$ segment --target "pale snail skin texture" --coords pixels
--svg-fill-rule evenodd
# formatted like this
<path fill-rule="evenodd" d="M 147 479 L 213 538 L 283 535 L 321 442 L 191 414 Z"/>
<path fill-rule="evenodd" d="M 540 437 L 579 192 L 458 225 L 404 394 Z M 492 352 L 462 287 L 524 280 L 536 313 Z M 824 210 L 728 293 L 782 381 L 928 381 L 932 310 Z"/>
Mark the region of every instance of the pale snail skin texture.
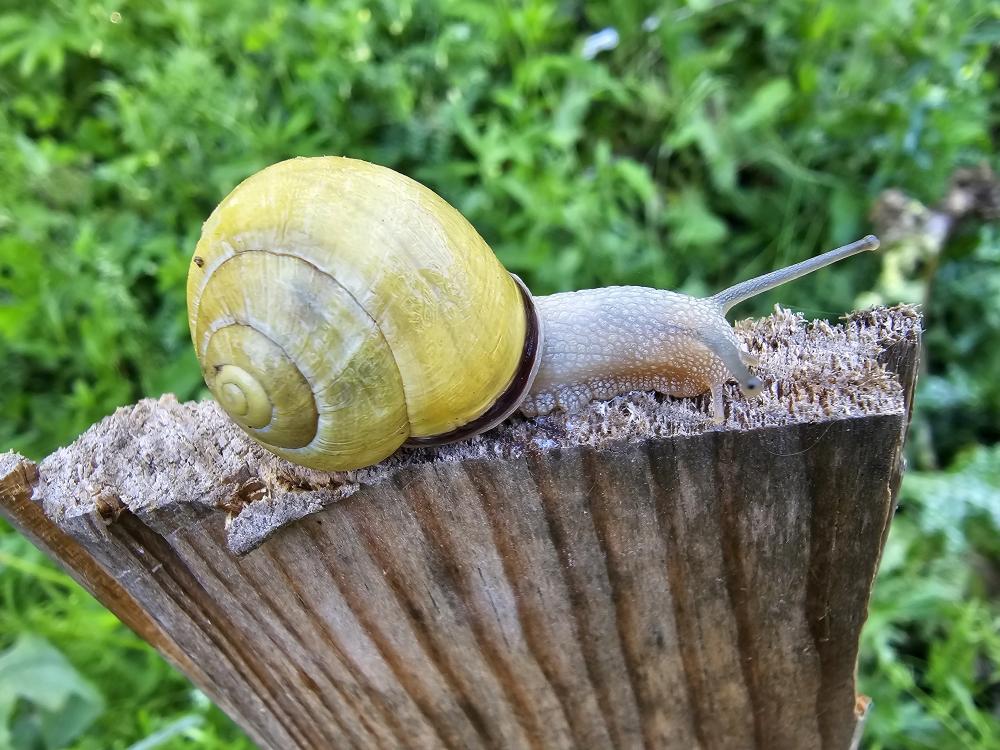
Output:
<path fill-rule="evenodd" d="M 286 460 L 323 471 L 349 470 L 377 463 L 404 444 L 432 446 L 489 430 L 517 409 L 530 416 L 561 409 L 575 410 L 594 399 L 606 399 L 635 390 L 653 390 L 679 397 L 711 392 L 715 421 L 723 417 L 722 383 L 734 376 L 745 395 L 755 395 L 761 386 L 724 315 L 731 306 L 755 294 L 878 244 L 874 236 L 738 285 L 705 299 L 643 287 L 613 287 L 533 298 L 501 264 L 478 233 L 459 212 L 425 186 L 384 167 L 340 156 L 282 161 L 251 176 L 229 193 L 206 221 L 188 273 L 188 314 L 192 339 L 207 385 L 222 408 L 250 437 Z"/>
<path fill-rule="evenodd" d="M 698 335 L 702 330 L 720 329 L 721 310 L 709 301 L 667 291 L 641 287 L 607 287 L 534 298 L 546 333 L 541 366 L 533 386 L 520 411 L 527 416 L 545 415 L 558 408 L 573 413 L 594 400 L 605 400 L 634 391 L 653 391 L 677 397 L 697 396 L 709 390 L 712 394 L 715 420 L 721 420 L 722 408 L 721 387 L 731 376 L 730 368 Z M 741 382 L 755 383 L 739 356 L 735 335 L 726 323 L 719 343 L 733 352 L 729 360 Z"/>
<path fill-rule="evenodd" d="M 754 358 L 742 350 L 725 314 L 732 306 L 748 298 L 857 253 L 878 248 L 878 239 L 870 235 L 856 242 L 802 262 L 735 285 L 711 297 L 699 298 L 664 290 L 631 286 L 584 290 L 534 298 L 545 334 L 541 366 L 533 385 L 520 410 L 527 416 L 545 415 L 556 409 L 573 412 L 593 400 L 605 400 L 634 391 L 655 391 L 679 398 L 711 393 L 714 422 L 724 421 L 723 383 L 735 377 L 745 396 L 759 395 L 762 382 L 747 369 L 757 364 Z"/>

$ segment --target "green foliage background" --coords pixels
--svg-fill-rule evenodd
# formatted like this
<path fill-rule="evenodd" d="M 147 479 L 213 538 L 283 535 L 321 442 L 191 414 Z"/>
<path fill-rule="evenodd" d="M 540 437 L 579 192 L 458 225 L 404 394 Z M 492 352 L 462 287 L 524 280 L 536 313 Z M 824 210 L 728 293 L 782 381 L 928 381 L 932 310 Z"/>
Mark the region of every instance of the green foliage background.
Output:
<path fill-rule="evenodd" d="M 0 445 L 38 459 L 120 405 L 170 390 L 183 399 L 204 395 L 184 321 L 184 278 L 202 220 L 237 181 L 267 164 L 293 155 L 348 154 L 391 166 L 430 185 L 459 208 L 536 293 L 615 283 L 639 283 L 703 294 L 869 232 L 867 213 L 879 191 L 895 185 L 927 203 L 940 198 L 955 167 L 987 161 L 998 167 L 1000 6 L 993 0 L 778 0 L 681 2 L 512 0 L 294 2 L 290 0 L 42 1 L 28 5 L 0 0 Z M 740 314 L 763 313 L 777 300 L 813 316 L 835 317 L 862 299 L 924 301 L 929 332 L 909 474 L 878 582 L 861 663 L 862 687 L 877 703 L 866 734 L 867 748 L 1000 748 L 1000 540 L 1000 234 L 997 227 L 969 225 L 950 242 L 942 256 L 909 269 L 908 286 L 885 284 L 879 257 L 863 257 L 750 302 Z M 39 659 L 75 686 L 45 706 L 0 680 L 0 748 L 247 748 L 249 744 L 217 710 L 7 526 L 0 526 L 0 660 Z M 588 61 L 580 52 L 586 36 L 608 25 L 618 29 L 620 44 Z M 82 728 L 69 740 L 41 730 L 68 716 Z"/>

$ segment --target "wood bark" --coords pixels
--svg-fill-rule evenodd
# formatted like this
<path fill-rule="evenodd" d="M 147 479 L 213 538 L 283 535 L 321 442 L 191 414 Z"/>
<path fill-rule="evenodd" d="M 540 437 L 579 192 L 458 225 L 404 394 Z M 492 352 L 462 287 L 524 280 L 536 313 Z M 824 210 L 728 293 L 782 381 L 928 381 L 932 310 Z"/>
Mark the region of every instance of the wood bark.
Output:
<path fill-rule="evenodd" d="M 840 326 L 809 324 L 785 311 L 737 330 L 759 359 L 768 387 L 760 403 L 747 404 L 731 393 L 724 426 L 709 423 L 704 399 L 676 401 L 641 393 L 595 405 L 584 414 L 515 421 L 467 444 L 402 453 L 372 470 L 326 475 L 290 466 L 248 442 L 210 405 L 151 400 L 119 412 L 37 466 L 11 453 L 0 457 L 0 506 L 8 518 L 63 564 L 105 604 L 182 669 L 265 749 L 330 748 L 850 748 L 867 704 L 854 693 L 858 640 L 901 473 L 901 451 L 916 368 L 920 319 L 910 307 L 856 314 Z"/>

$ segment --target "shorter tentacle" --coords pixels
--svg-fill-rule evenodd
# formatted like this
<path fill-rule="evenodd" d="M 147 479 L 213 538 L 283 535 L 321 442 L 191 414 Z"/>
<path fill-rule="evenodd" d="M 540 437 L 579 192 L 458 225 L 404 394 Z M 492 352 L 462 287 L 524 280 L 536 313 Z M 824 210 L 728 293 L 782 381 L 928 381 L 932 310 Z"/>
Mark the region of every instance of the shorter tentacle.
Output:
<path fill-rule="evenodd" d="M 737 381 L 742 392 L 747 396 L 754 396 L 759 393 L 762 385 L 761 379 L 751 373 L 744 361 L 744 356 L 735 342 L 731 338 L 711 329 L 691 333 L 695 338 L 699 340 L 719 358 Z"/>

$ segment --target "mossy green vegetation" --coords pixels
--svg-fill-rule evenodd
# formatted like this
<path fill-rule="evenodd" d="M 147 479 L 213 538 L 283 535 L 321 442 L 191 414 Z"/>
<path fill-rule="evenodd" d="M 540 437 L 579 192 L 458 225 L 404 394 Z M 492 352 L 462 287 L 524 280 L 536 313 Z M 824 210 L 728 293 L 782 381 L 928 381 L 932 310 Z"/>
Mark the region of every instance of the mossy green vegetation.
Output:
<path fill-rule="evenodd" d="M 898 187 L 928 204 L 940 199 L 955 168 L 989 161 L 998 168 L 1000 7 L 991 0 L 918 0 L 611 2 L 442 0 L 165 2 L 44 0 L 30 7 L 0 0 L 0 445 L 39 458 L 121 404 L 171 390 L 183 399 L 204 396 L 184 317 L 184 277 L 203 219 L 239 180 L 267 164 L 293 155 L 344 154 L 383 163 L 423 181 L 457 206 L 536 293 L 616 283 L 642 283 L 703 295 L 869 232 L 868 210 L 883 188 Z M 813 317 L 835 317 L 863 300 L 924 302 L 929 332 L 907 477 L 864 637 L 861 687 L 876 699 L 865 737 L 867 748 L 1000 748 L 1000 449 L 1000 232 L 972 222 L 958 230 L 938 257 L 907 267 L 906 284 L 881 284 L 879 257 L 862 257 L 741 306 L 736 315 L 762 313 L 778 300 Z M 0 685 L 0 747 L 145 748 L 246 748 L 251 744 L 200 694 L 13 532 L 0 528 L 0 658 L 45 658 L 77 688 L 45 708 Z M 79 729 L 70 739 L 39 731 L 46 721 L 71 724 Z M 613 48 L 598 51 L 586 38 L 607 27 Z"/>

